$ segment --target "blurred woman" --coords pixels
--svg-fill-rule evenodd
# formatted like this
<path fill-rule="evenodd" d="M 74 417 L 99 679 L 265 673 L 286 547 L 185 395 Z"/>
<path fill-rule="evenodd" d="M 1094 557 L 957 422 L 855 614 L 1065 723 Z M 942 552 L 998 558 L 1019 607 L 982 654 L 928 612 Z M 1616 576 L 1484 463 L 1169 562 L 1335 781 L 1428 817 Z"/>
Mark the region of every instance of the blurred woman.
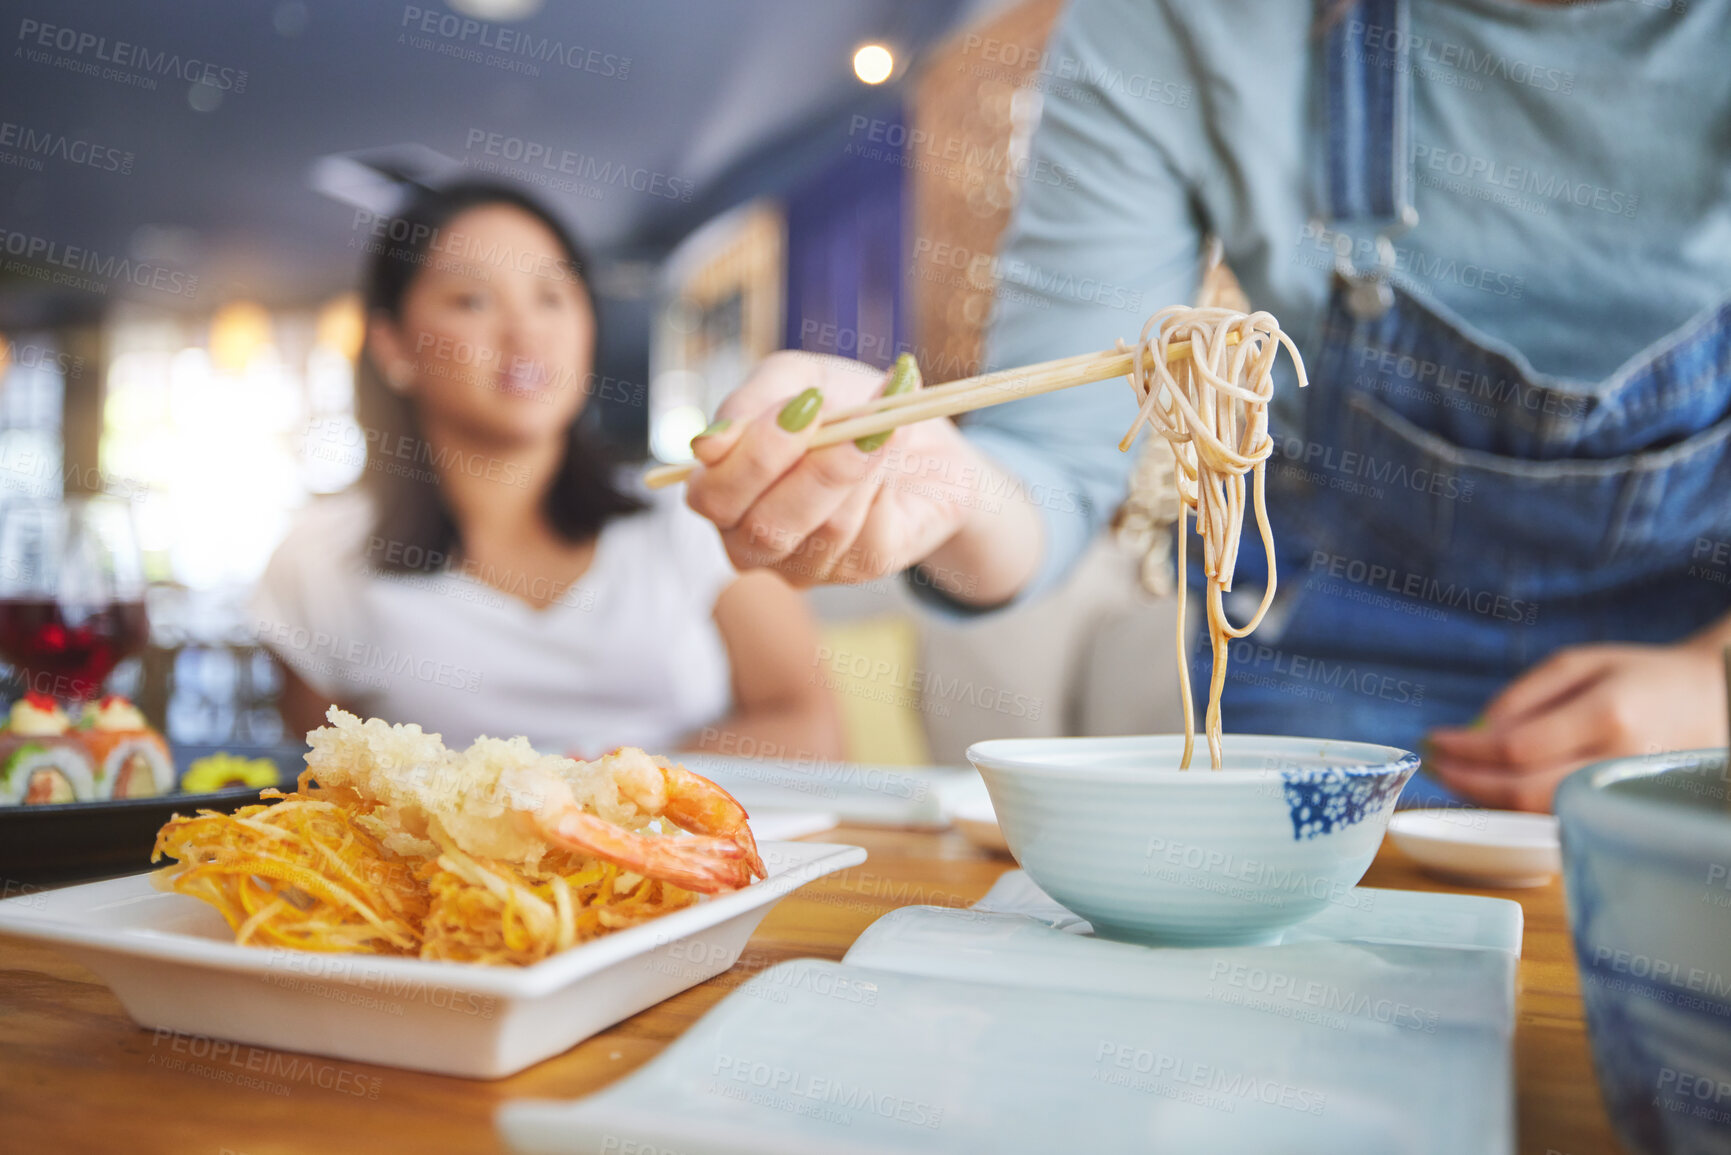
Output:
<path fill-rule="evenodd" d="M 713 528 L 673 500 L 649 501 L 625 490 L 580 421 L 592 389 L 597 324 L 582 253 L 566 229 L 536 202 L 506 185 L 467 183 L 417 194 L 395 219 L 366 276 L 367 340 L 357 377 L 357 416 L 367 447 L 366 470 L 351 491 L 312 503 L 276 552 L 253 600 L 258 633 L 287 669 L 282 714 L 296 732 L 317 726 L 329 703 L 442 732 L 450 742 L 525 734 L 540 748 L 592 756 L 626 743 L 660 751 L 681 747 L 798 757 L 840 756 L 839 714 L 814 675 L 818 644 L 815 623 L 801 597 L 771 573 L 735 574 Z"/>

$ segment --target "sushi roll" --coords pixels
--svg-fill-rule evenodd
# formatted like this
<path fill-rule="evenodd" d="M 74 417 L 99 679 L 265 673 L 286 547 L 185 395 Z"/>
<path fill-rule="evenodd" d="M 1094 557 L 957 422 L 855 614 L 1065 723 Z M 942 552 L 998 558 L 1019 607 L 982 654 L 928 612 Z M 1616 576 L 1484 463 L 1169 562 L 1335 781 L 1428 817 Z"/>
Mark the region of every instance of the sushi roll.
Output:
<path fill-rule="evenodd" d="M 97 798 L 120 799 L 154 796 L 173 792 L 176 784 L 176 770 L 166 742 L 158 732 L 150 728 L 141 712 L 127 698 L 110 694 L 95 708 L 86 707 L 79 724 L 80 735 L 93 763 Z"/>
<path fill-rule="evenodd" d="M 92 761 L 82 742 L 71 733 L 70 719 L 51 696 L 31 692 L 13 704 L 4 727 L 0 725 L 0 805 L 29 805 L 92 800 L 97 797 Z"/>

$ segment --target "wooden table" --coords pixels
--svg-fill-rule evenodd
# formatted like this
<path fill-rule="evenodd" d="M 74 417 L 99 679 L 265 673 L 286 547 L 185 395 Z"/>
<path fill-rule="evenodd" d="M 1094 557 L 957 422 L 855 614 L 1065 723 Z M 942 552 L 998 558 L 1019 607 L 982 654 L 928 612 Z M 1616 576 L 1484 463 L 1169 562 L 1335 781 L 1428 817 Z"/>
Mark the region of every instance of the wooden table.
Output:
<path fill-rule="evenodd" d="M 817 839 L 858 843 L 871 853 L 866 864 L 819 881 L 782 902 L 763 922 L 735 969 L 650 1009 L 549 1061 L 500 1082 L 478 1082 L 351 1063 L 337 1064 L 350 1073 L 343 1089 L 294 1084 L 288 1094 L 239 1088 L 164 1066 L 151 1032 L 136 1027 L 95 975 L 35 945 L 0 936 L 0 1153 L 124 1155 L 303 1155 L 345 1152 L 479 1155 L 502 1150 L 490 1121 L 497 1104 L 518 1097 L 573 1098 L 598 1090 L 646 1062 L 748 976 L 770 963 L 801 956 L 839 959 L 865 926 L 895 907 L 912 904 L 965 905 L 981 897 L 1010 861 L 981 854 L 955 835 L 846 828 Z M 1526 1155 L 1615 1155 L 1617 1150 L 1594 1083 L 1559 882 L 1538 890 L 1489 892 L 1521 902 L 1526 918 L 1516 1041 L 1520 1154 Z M 1364 881 L 1373 886 L 1431 890 L 1451 889 L 1422 875 L 1388 843 Z"/>

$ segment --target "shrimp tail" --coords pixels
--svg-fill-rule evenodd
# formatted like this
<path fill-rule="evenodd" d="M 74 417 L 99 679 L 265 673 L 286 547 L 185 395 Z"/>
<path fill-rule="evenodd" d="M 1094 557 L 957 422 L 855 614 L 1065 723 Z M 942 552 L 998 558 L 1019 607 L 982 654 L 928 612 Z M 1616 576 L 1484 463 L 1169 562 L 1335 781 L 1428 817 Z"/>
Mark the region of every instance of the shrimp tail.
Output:
<path fill-rule="evenodd" d="M 632 747 L 620 752 L 616 778 L 622 791 L 647 814 L 665 818 L 686 832 L 734 841 L 741 847 L 754 877 L 768 877 L 748 823 L 748 812 L 729 792 L 716 783 L 664 758 L 650 758 Z"/>
<path fill-rule="evenodd" d="M 665 813 L 667 818 L 682 829 L 699 836 L 708 836 L 733 842 L 739 846 L 755 877 L 767 878 L 767 871 L 757 849 L 754 837 L 748 823 L 748 814 L 734 798 L 719 786 L 681 768 L 680 772 L 702 784 L 706 788 L 689 793 L 670 791 L 669 804 Z"/>
<path fill-rule="evenodd" d="M 541 822 L 541 830 L 548 840 L 573 852 L 599 858 L 620 867 L 698 893 L 712 894 L 750 885 L 757 856 L 754 847 L 749 850 L 734 838 L 700 835 L 685 837 L 635 833 L 572 806 Z"/>

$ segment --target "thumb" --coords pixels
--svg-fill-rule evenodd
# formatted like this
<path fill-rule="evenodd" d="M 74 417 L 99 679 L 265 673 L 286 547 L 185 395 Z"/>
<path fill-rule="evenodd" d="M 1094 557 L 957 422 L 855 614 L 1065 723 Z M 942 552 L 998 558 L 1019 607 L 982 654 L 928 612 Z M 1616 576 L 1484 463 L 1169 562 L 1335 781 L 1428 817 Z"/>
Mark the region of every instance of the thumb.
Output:
<path fill-rule="evenodd" d="M 698 462 L 706 466 L 710 466 L 723 459 L 737 442 L 743 430 L 743 424 L 738 420 L 723 417 L 717 420 L 693 438 L 690 444 L 691 449 Z"/>

